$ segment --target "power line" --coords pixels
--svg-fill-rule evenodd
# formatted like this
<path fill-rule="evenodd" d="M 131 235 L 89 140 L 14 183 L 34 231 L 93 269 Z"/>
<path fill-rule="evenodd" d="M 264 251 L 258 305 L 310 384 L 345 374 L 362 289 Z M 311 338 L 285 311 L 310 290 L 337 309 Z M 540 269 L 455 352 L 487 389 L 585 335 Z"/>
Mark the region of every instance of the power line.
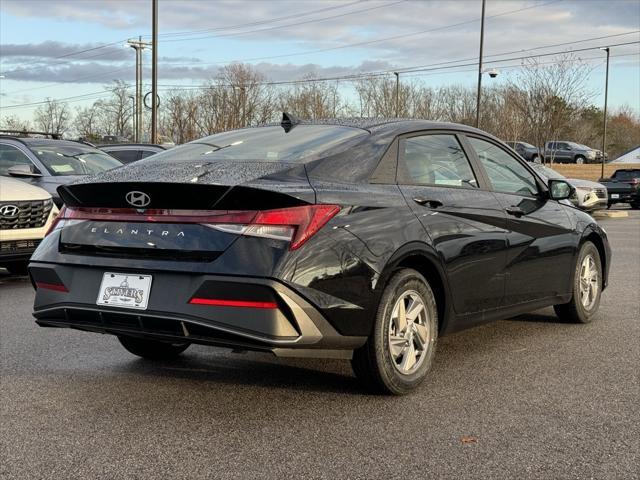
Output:
<path fill-rule="evenodd" d="M 8 71 L 3 72 L 4 74 L 8 74 L 25 71 L 35 70 L 68 63 L 74 61 L 87 59 L 107 55 L 112 52 L 107 52 L 102 54 L 87 57 L 80 59 L 72 59 L 61 62 L 51 65 L 47 65 L 43 66 L 39 65 L 32 67 L 21 68 L 15 69 Z M 109 43 L 86 49 L 78 51 L 68 53 L 63 55 L 50 58 L 50 60 L 55 60 L 93 51 L 120 44 L 126 41 L 128 39 L 124 39 L 115 42 Z M 27 65 L 36 64 L 41 62 L 36 61 L 36 62 L 27 63 Z"/>
<path fill-rule="evenodd" d="M 313 23 L 340 18 L 351 15 L 379 9 L 383 8 L 387 8 L 391 6 L 406 2 L 408 0 L 397 0 L 397 1 L 390 3 L 343 13 L 321 18 L 308 20 L 277 26 L 270 27 L 242 32 L 227 33 L 197 37 L 163 40 L 163 43 L 174 42 L 188 41 L 215 38 L 230 37 L 260 33 L 267 31 L 282 29 L 293 26 L 298 26 Z M 554 0 L 552 3 L 562 0 Z"/>
<path fill-rule="evenodd" d="M 444 62 L 416 67 L 408 67 L 357 73 L 339 76 L 283 81 L 258 82 L 259 85 L 292 85 L 304 83 L 314 83 L 338 80 L 354 80 L 354 79 L 389 75 L 395 72 L 410 73 L 414 72 L 443 70 L 468 66 L 477 66 L 479 62 L 475 61 L 474 62 L 450 65 L 453 62 Z M 558 51 L 539 54 L 498 59 L 487 63 L 495 63 L 504 61 L 523 60 L 541 57 L 566 54 L 584 51 L 597 50 L 604 46 L 594 46 L 570 51 Z M 169 85 L 165 84 L 164 86 L 189 89 L 205 89 L 210 87 L 204 86 L 185 87 L 184 85 Z M 635 41 L 608 45 L 610 47 L 638 44 L 640 44 L 640 41 Z M 457 62 L 464 61 L 459 59 Z"/>
<path fill-rule="evenodd" d="M 370 45 L 383 42 L 396 40 L 425 34 L 465 25 L 474 23 L 480 21 L 480 17 L 475 19 L 423 30 L 415 32 L 387 37 L 366 41 L 324 48 L 271 56 L 247 58 L 238 60 L 236 59 L 205 63 L 199 65 L 209 65 L 222 64 L 232 62 L 247 62 L 279 58 L 285 58 L 295 56 L 308 55 L 317 53 L 321 53 L 355 47 Z M 500 17 L 560 2 L 561 0 L 553 0 L 548 2 L 492 15 L 486 17 L 487 19 Z M 174 64 L 174 66 L 189 66 L 194 64 L 187 63 L 185 64 Z"/>
<path fill-rule="evenodd" d="M 215 28 L 198 30 L 175 32 L 170 32 L 158 35 L 160 37 L 177 36 L 199 34 L 204 33 L 229 30 L 272 23 L 293 18 L 307 16 L 328 11 L 345 8 L 356 4 L 363 3 L 364 0 L 358 0 L 353 2 L 336 6 L 328 7 L 310 11 L 290 15 L 252 22 L 223 27 L 219 27 Z"/>
<path fill-rule="evenodd" d="M 548 5 L 553 3 L 557 3 L 563 0 L 553 0 L 549 2 L 493 15 L 487 18 L 492 18 L 511 14 L 537 7 Z M 410 34 L 402 35 L 399 37 L 409 36 L 426 33 L 433 31 L 444 29 L 475 22 L 476 20 L 472 20 L 454 24 L 448 25 Z M 405 0 L 400 0 L 395 2 L 345 13 L 337 16 L 343 16 L 355 13 L 360 13 L 364 11 L 388 7 L 407 1 Z M 226 62 L 214 62 L 212 63 L 182 63 L 172 64 L 172 66 L 202 66 L 213 65 Z M 270 28 L 270 29 L 281 28 L 288 26 L 314 22 L 336 17 L 336 16 L 319 19 L 315 19 L 303 22 Z M 347 48 L 354 46 L 360 46 L 364 44 L 362 42 L 357 44 L 349 44 L 336 47 L 332 47 L 328 50 Z M 396 39 L 400 36 L 396 36 L 365 42 L 365 44 L 382 42 L 391 39 Z M 285 57 L 290 55 L 278 55 L 277 56 L 240 60 L 241 61 L 246 61 Z M 8 93 L 12 94 L 30 91 L 30 89 L 23 89 Z M 299 52 L 291 55 L 300 55 L 315 52 Z M 24 69 L 16 69 L 6 73 L 10 74 Z M 32 67 L 35 69 L 46 68 L 41 66 L 39 67 Z M 40 89 L 46 87 L 34 87 L 34 89 Z M 347 5 L 352 5 L 361 2 L 355 2 Z M 73 78 L 67 82 L 73 82 Z M 323 49 L 319 51 L 324 51 L 328 49 Z"/>
<path fill-rule="evenodd" d="M 331 10 L 340 9 L 361 3 L 365 0 L 358 0 L 354 2 L 342 5 L 324 8 L 298 14 L 280 17 L 259 21 L 225 27 L 219 27 L 215 29 L 206 29 L 198 31 L 190 31 L 161 34 L 160 36 L 169 36 L 198 33 L 199 32 L 231 30 L 248 26 L 252 26 L 271 23 L 301 16 L 306 16 Z M 127 41 L 127 39 L 123 39 L 114 42 L 108 43 L 85 49 L 71 52 L 60 56 L 52 57 L 51 60 L 65 58 L 105 48 L 111 46 L 118 45 Z M 38 66 L 16 69 L 4 73 L 10 73 L 50 67 L 51 65 L 44 66 L 36 65 Z M 59 65 L 68 63 L 77 60 L 83 60 L 87 58 L 94 58 L 94 56 L 81 59 L 73 59 L 58 63 L 53 65 Z M 40 62 L 31 62 L 26 65 L 33 65 Z M 149 38 L 149 35 L 144 36 Z M 106 55 L 107 53 L 98 56 Z"/>
<path fill-rule="evenodd" d="M 97 91 L 75 96 L 62 98 L 53 100 L 69 103 L 91 99 L 95 96 L 95 100 L 109 97 L 111 93 L 103 91 Z M 259 85 L 288 85 L 294 83 L 300 83 L 304 82 L 311 83 L 321 82 L 331 80 L 357 80 L 357 78 L 339 77 L 331 77 L 333 78 L 315 79 L 310 79 L 291 82 L 292 81 L 278 82 L 264 82 Z M 410 73 L 404 77 L 413 78 L 444 74 L 476 72 L 478 69 L 461 70 L 440 72 L 434 73 L 433 69 L 427 73 Z M 206 90 L 211 87 L 204 86 L 164 85 L 160 85 L 164 91 L 175 90 L 181 91 L 196 90 Z M 2 108 L 9 109 L 24 107 L 31 107 L 46 104 L 48 100 L 36 102 L 9 106 Z M 497 65 L 502 69 L 522 68 L 523 64 L 515 64 L 513 65 Z M 611 55 L 611 58 L 615 58 L 631 56 L 638 56 L 638 53 L 630 53 L 628 54 Z M 590 57 L 586 58 L 573 60 L 573 62 L 598 60 L 601 57 Z M 383 75 L 382 74 L 361 74 L 359 78 L 364 78 Z M 538 65 L 550 65 L 562 63 L 560 61 L 554 61 L 550 62 L 542 62 Z M 459 68 L 470 65 L 456 65 L 455 68 Z M 225 87 L 232 87 L 232 85 L 221 85 Z M 600 63 L 604 64 L 604 60 Z M 130 87 L 133 85 L 126 85 Z"/>
<path fill-rule="evenodd" d="M 479 62 L 473 62 L 453 65 L 433 64 L 425 66 L 397 68 L 390 70 L 385 70 L 370 72 L 365 72 L 347 75 L 329 77 L 283 81 L 277 81 L 257 82 L 257 85 L 264 86 L 291 85 L 310 83 L 315 83 L 339 80 L 356 80 L 362 78 L 390 75 L 394 70 L 405 73 L 429 72 L 433 71 L 453 69 L 469 66 L 477 66 Z M 521 60 L 586 51 L 597 50 L 604 46 L 594 46 L 570 51 L 557 51 L 533 55 L 521 56 L 495 60 L 488 63 L 496 63 L 517 60 Z M 167 87 L 179 90 L 205 90 L 211 88 L 207 86 L 196 86 L 172 85 L 166 84 L 162 87 Z M 45 104 L 48 101 L 43 101 L 2 107 L 8 109 Z M 57 99 L 59 101 L 64 101 L 81 97 L 103 93 L 105 91 L 100 91 L 82 95 Z M 605 45 L 609 47 L 614 47 L 640 44 L 640 41 L 635 41 Z M 622 56 L 628 56 L 626 55 L 615 55 L 615 57 Z M 221 85 L 230 87 L 233 85 Z M 548 46 L 539 48 L 550 48 Z"/>

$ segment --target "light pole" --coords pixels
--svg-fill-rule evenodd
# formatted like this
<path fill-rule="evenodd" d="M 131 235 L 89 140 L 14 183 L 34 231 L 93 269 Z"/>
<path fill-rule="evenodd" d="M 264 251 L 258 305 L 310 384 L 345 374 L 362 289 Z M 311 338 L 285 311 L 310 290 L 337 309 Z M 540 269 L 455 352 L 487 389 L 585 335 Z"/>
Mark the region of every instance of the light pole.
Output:
<path fill-rule="evenodd" d="M 151 143 L 157 144 L 157 118 L 158 114 L 157 109 L 157 100 L 158 96 L 157 87 L 157 73 L 158 45 L 158 0 L 152 0 L 152 104 L 151 127 Z"/>
<path fill-rule="evenodd" d="M 137 143 L 141 141 L 142 133 L 142 51 L 151 45 L 150 43 L 142 42 L 141 37 L 137 40 L 128 40 L 128 45 L 136 51 L 136 78 L 135 111 L 134 115 L 135 119 L 134 136 L 134 141 Z"/>
<path fill-rule="evenodd" d="M 395 100 L 395 117 L 399 119 L 399 86 L 400 88 L 399 79 L 399 72 L 393 72 L 396 78 Z"/>
<path fill-rule="evenodd" d="M 606 65 L 605 88 L 604 108 L 603 119 L 603 130 L 602 151 L 601 178 L 604 178 L 604 170 L 606 155 L 606 148 L 607 126 L 607 112 L 608 90 L 609 69 L 610 51 L 610 47 L 606 47 L 601 49 L 606 51 Z"/>
<path fill-rule="evenodd" d="M 485 10 L 486 4 L 486 0 L 482 0 L 481 28 L 480 35 L 479 62 L 478 76 L 477 93 L 476 116 L 475 123 L 475 127 L 479 129 L 480 115 L 481 93 L 482 74 L 483 66 L 483 52 L 484 32 Z"/>

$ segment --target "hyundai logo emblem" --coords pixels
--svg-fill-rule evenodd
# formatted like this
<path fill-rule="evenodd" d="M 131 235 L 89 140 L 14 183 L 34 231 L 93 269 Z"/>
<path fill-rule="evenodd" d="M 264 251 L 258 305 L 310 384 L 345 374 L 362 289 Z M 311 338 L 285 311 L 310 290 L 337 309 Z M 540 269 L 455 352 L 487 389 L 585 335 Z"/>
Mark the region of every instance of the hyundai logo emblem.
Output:
<path fill-rule="evenodd" d="M 8 204 L 0 207 L 0 215 L 4 217 L 12 218 L 17 216 L 19 212 L 19 207 L 15 205 Z"/>
<path fill-rule="evenodd" d="M 150 204 L 150 196 L 143 192 L 139 191 L 131 191 L 126 194 L 126 201 L 131 205 L 135 207 L 145 207 Z"/>

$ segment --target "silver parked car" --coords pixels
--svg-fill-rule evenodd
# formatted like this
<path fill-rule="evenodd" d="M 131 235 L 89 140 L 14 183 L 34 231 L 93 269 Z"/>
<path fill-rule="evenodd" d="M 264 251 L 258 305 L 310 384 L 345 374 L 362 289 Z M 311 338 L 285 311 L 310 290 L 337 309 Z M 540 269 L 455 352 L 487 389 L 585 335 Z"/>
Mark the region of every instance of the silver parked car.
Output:
<path fill-rule="evenodd" d="M 606 209 L 608 202 L 608 195 L 607 188 L 603 185 L 596 182 L 580 179 L 567 178 L 556 171 L 542 164 L 532 163 L 531 167 L 547 179 L 564 179 L 575 188 L 575 193 L 569 200 L 577 207 L 586 211 L 592 211 L 600 209 Z"/>

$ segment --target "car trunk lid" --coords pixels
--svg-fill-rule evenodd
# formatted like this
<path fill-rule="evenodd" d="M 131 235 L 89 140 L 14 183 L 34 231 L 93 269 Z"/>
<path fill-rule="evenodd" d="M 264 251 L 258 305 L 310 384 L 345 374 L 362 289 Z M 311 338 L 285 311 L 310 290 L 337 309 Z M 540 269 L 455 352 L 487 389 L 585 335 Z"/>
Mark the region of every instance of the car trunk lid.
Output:
<path fill-rule="evenodd" d="M 308 180 L 303 166 L 279 163 L 229 162 L 181 162 L 177 164 L 164 164 L 162 170 L 149 163 L 145 169 L 135 164 L 60 188 L 59 192 L 67 207 L 60 239 L 60 250 L 66 253 L 142 258 L 161 258 L 169 260 L 212 261 L 229 248 L 238 237 L 247 231 L 237 226 L 251 224 L 261 212 L 293 209 L 311 205 L 315 202 L 315 193 Z"/>

